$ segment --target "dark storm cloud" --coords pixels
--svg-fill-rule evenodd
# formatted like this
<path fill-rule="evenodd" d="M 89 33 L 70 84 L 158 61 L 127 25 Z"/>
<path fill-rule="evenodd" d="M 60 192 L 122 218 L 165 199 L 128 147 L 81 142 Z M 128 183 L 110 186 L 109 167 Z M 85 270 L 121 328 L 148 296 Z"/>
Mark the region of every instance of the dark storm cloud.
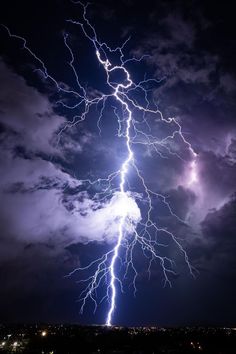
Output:
<path fill-rule="evenodd" d="M 204 241 L 201 245 L 201 254 L 198 254 L 199 262 L 219 277 L 223 277 L 225 279 L 235 279 L 236 275 L 236 262 L 235 258 L 236 246 L 236 242 L 235 238 L 236 232 L 235 218 L 236 212 L 236 199 L 234 194 L 227 203 L 220 208 L 212 211 L 207 214 L 206 218 L 202 221 L 201 225 Z"/>
<path fill-rule="evenodd" d="M 196 200 L 196 196 L 193 191 L 192 191 L 181 186 L 176 187 L 178 188 L 169 191 L 168 194 L 168 199 L 173 209 L 178 215 L 181 219 L 185 220 L 188 212 L 194 204 Z"/>
<path fill-rule="evenodd" d="M 211 151 L 202 153 L 200 157 L 199 168 L 199 173 L 200 177 L 205 189 L 205 193 L 207 194 L 207 190 L 210 190 L 213 195 L 221 197 L 221 198 L 228 197 L 234 192 L 236 187 L 235 183 L 236 179 L 236 168 L 235 163 L 232 163 L 227 156 L 215 154 Z"/>
<path fill-rule="evenodd" d="M 165 85 L 161 90 L 175 86 L 180 82 L 183 82 L 188 84 L 195 83 L 209 85 L 211 80 L 211 75 L 215 72 L 218 59 L 217 55 L 213 55 L 196 45 L 199 34 L 199 29 L 191 17 L 187 20 L 183 15 L 179 9 L 174 13 L 171 11 L 156 23 L 156 31 L 145 34 L 145 39 L 140 47 L 135 50 L 136 54 L 144 53 L 145 52 L 151 55 L 148 62 L 156 68 L 156 76 L 159 77 L 166 76 L 168 79 Z M 153 22 L 157 15 L 158 14 L 153 14 Z M 201 29 L 202 25 L 198 23 Z"/>
<path fill-rule="evenodd" d="M 15 146 L 19 145 L 27 147 L 27 150 L 35 152 L 42 152 L 47 154 L 54 153 L 54 154 L 59 153 L 53 146 L 52 141 L 55 137 L 55 133 L 65 120 L 61 117 L 56 115 L 52 110 L 52 106 L 49 101 L 45 96 L 39 94 L 37 90 L 32 87 L 27 86 L 24 79 L 13 72 L 0 60 L 0 67 L 1 85 L 0 100 L 1 104 L 0 121 L 6 128 L 6 136 L 9 129 L 14 135 L 14 142 Z"/>
<path fill-rule="evenodd" d="M 235 194 L 230 198 L 232 199 L 221 208 L 217 210 L 214 210 L 207 215 L 205 219 L 201 224 L 203 232 L 207 239 L 211 242 L 218 248 L 217 251 L 222 251 L 225 255 L 225 251 L 231 250 L 232 255 L 235 251 L 235 245 L 236 247 L 235 238 L 236 226 L 234 222 L 236 209 L 236 196 Z"/>
<path fill-rule="evenodd" d="M 230 94 L 235 93 L 236 87 L 236 81 L 234 77 L 228 73 L 226 72 L 227 73 L 222 73 L 219 80 L 220 84 L 220 87 L 228 94 Z"/>

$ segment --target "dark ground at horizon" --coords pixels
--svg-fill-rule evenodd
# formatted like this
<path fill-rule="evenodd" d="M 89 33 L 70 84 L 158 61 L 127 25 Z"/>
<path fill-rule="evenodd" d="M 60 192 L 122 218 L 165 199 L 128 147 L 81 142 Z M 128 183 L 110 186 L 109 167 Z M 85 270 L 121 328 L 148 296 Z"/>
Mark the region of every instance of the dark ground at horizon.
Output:
<path fill-rule="evenodd" d="M 109 327 L 105 326 L 53 325 L 40 324 L 38 325 L 28 325 L 0 326 L 0 354 L 17 353 L 40 354 L 65 354 L 88 353 L 119 354 L 123 353 L 140 354 L 146 353 L 150 354 L 159 353 L 188 353 L 235 354 L 236 344 L 236 329 L 232 328 L 198 327 L 163 328 L 151 327 L 119 327 L 115 326 Z"/>

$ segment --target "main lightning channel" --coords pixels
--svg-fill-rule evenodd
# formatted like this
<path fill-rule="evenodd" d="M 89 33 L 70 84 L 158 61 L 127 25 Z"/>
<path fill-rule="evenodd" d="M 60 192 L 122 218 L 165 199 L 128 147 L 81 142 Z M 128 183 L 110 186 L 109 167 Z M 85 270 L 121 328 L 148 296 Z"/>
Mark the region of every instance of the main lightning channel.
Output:
<path fill-rule="evenodd" d="M 114 95 L 117 100 L 121 102 L 121 103 L 125 108 L 128 114 L 125 137 L 126 139 L 126 143 L 128 154 L 127 158 L 122 165 L 120 175 L 120 192 L 122 196 L 126 196 L 125 188 L 126 176 L 128 169 L 130 163 L 133 157 L 133 153 L 130 144 L 130 130 L 132 119 L 132 113 L 128 106 L 128 104 L 122 100 L 119 96 L 119 91 L 120 87 L 125 88 L 129 88 L 132 84 L 132 80 L 131 82 L 129 74 L 124 68 L 120 67 L 118 68 L 123 69 L 129 79 L 128 84 L 125 86 L 121 84 L 117 85 Z M 116 260 L 118 256 L 119 250 L 123 237 L 124 230 L 123 229 L 126 217 L 126 213 L 123 213 L 119 223 L 119 234 L 117 242 L 114 248 L 114 253 L 111 260 L 110 268 L 110 284 L 109 286 L 111 290 L 111 295 L 110 308 L 107 315 L 106 324 L 107 326 L 111 326 L 112 315 L 114 311 L 115 307 L 116 293 L 116 288 L 115 283 L 116 279 L 115 266 Z M 104 62 L 100 58 L 99 52 L 97 50 L 97 56 L 99 60 L 104 66 L 105 70 L 109 70 L 109 65 L 104 65 Z"/>

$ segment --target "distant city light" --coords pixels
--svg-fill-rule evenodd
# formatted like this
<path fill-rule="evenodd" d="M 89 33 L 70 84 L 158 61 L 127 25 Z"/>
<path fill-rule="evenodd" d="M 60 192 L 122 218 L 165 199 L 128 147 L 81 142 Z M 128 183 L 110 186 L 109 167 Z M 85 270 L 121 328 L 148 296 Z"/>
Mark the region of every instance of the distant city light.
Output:
<path fill-rule="evenodd" d="M 24 325 L 23 329 L 13 327 L 12 337 L 8 341 L 4 325 L 0 329 L 0 353 L 32 353 L 31 344 L 38 345 L 38 349 L 37 353 L 46 354 L 55 354 L 61 351 L 62 344 L 68 347 L 63 353 L 79 352 L 75 350 L 80 346 L 86 346 L 88 343 L 88 339 L 94 343 L 94 353 L 100 354 L 113 349 L 112 353 L 123 353 L 122 348 L 127 345 L 127 352 L 132 352 L 133 346 L 135 347 L 137 343 L 141 343 L 141 352 L 146 352 L 144 348 L 149 343 L 152 352 L 159 353 L 158 349 L 163 350 L 163 353 L 175 353 L 174 349 L 177 345 L 183 349 L 183 352 L 190 353 L 205 353 L 206 349 L 204 343 L 206 337 L 208 342 L 207 346 L 211 353 L 220 353 L 217 351 L 219 339 L 225 347 L 230 342 L 233 348 L 236 348 L 236 339 L 235 328 L 222 328 L 206 327 L 165 328 L 152 326 L 140 327 L 133 327 L 111 326 L 108 333 L 106 326 L 54 325 L 44 325 L 44 329 L 39 325 Z M 47 349 L 47 337 L 52 337 L 53 346 Z M 111 342 L 107 338 L 111 338 Z M 24 333 L 24 338 L 21 337 Z"/>

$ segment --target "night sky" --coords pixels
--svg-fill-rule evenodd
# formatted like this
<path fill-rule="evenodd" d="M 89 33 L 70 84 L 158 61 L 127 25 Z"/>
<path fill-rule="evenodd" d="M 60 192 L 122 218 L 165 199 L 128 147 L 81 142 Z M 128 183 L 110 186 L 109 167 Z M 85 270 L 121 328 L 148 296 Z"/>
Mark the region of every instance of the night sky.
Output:
<path fill-rule="evenodd" d="M 191 263 L 196 270 L 194 279 L 185 263 L 181 253 L 162 233 L 159 240 L 170 245 L 162 252 L 175 261 L 175 274 L 170 274 L 172 288 L 163 285 L 163 276 L 159 262 L 153 262 L 150 279 L 147 260 L 139 248 L 133 253 L 138 274 L 136 282 L 137 292 L 134 297 L 132 285 L 132 274 L 128 274 L 124 282 L 124 293 L 118 292 L 113 322 L 122 325 L 155 325 L 162 326 L 203 325 L 236 326 L 236 149 L 236 52 L 235 13 L 232 2 L 222 2 L 193 0 L 185 1 L 138 1 L 133 0 L 111 1 L 93 1 L 88 9 L 88 17 L 101 41 L 115 48 L 130 38 L 123 51 L 125 58 L 147 56 L 140 62 L 127 62 L 127 68 L 133 80 L 138 83 L 146 78 L 155 78 L 144 85 L 151 105 L 154 101 L 164 118 L 174 117 L 181 126 L 183 135 L 196 154 L 195 165 L 188 145 L 177 135 L 168 147 L 171 153 L 161 150 L 162 158 L 152 145 L 139 144 L 140 136 L 134 141 L 133 148 L 136 163 L 150 189 L 167 197 L 173 211 L 183 222 L 168 214 L 162 203 L 154 198 L 152 217 L 160 226 L 173 232 L 187 253 Z M 112 203 L 114 191 L 104 199 L 93 199 L 105 187 L 100 184 L 88 185 L 81 180 L 104 178 L 119 169 L 127 153 L 124 138 L 118 136 L 118 126 L 114 100 L 107 103 L 98 127 L 98 119 L 102 106 L 93 107 L 84 121 L 75 125 L 69 124 L 80 111 L 67 109 L 64 105 L 76 105 L 76 96 L 59 92 L 54 82 L 44 77 L 40 63 L 24 49 L 22 41 L 9 36 L 5 27 L 1 26 L 0 31 L 0 245 L 0 322 L 70 322 L 83 324 L 104 323 L 109 303 L 103 302 L 93 314 L 93 304 L 89 301 L 81 315 L 78 299 L 83 288 L 81 273 L 68 277 L 64 277 L 75 268 L 84 266 L 112 248 L 117 237 L 117 215 Z M 59 85 L 69 90 L 77 91 L 75 76 L 69 64 L 70 55 L 63 41 L 63 34 L 68 34 L 68 41 L 74 53 L 76 71 L 90 98 L 109 93 L 105 81 L 104 69 L 97 59 L 94 48 L 81 29 L 66 20 L 82 20 L 82 7 L 67 0 L 37 1 L 3 1 L 0 6 L 0 22 L 9 28 L 12 33 L 25 38 L 28 46 L 45 64 L 49 73 Z M 140 128 L 161 139 L 173 132 L 169 126 L 161 123 L 158 115 L 146 114 L 146 124 L 138 123 Z M 131 168 L 126 187 L 142 214 L 146 209 L 145 196 L 135 173 Z M 137 90 L 131 97 L 145 105 L 142 90 Z M 123 120 L 125 113 L 118 107 L 116 112 Z M 117 58 L 114 53 L 108 58 L 116 63 Z M 103 297 L 104 285 L 98 292 L 98 297 Z M 136 120 L 141 122 L 141 116 L 137 114 Z"/>

